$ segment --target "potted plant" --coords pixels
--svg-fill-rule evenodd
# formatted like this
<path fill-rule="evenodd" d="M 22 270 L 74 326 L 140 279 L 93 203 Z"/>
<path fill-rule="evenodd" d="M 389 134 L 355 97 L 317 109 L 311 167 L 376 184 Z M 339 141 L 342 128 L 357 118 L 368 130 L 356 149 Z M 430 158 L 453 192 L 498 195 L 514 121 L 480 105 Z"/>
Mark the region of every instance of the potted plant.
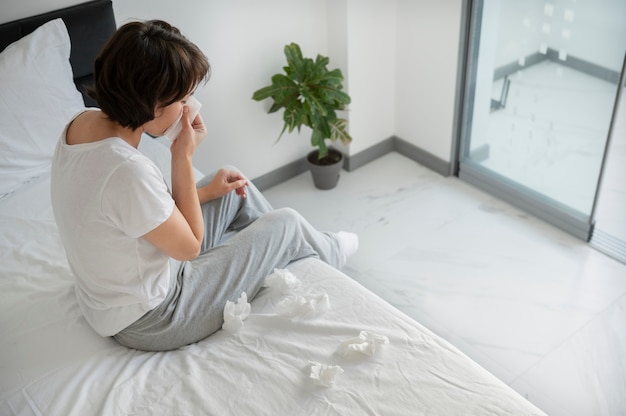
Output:
<path fill-rule="evenodd" d="M 353 141 L 346 129 L 348 120 L 337 117 L 336 110 L 344 110 L 351 100 L 348 94 L 343 91 L 343 76 L 340 69 L 328 70 L 329 58 L 318 54 L 315 60 L 303 57 L 300 47 L 294 42 L 283 47 L 288 66 L 283 67 L 284 73 L 275 74 L 271 79 L 272 84 L 255 91 L 252 98 L 259 101 L 272 97 L 273 101 L 269 114 L 283 108 L 284 127 L 277 140 L 281 138 L 285 131 L 291 132 L 296 128 L 300 131 L 302 125 L 311 128 L 311 145 L 317 148 L 308 154 L 307 161 L 313 175 L 315 186 L 320 189 L 330 189 L 336 186 L 343 163 L 343 156 L 341 152 L 327 146 L 326 140 L 335 141 L 340 140 L 344 145 Z"/>

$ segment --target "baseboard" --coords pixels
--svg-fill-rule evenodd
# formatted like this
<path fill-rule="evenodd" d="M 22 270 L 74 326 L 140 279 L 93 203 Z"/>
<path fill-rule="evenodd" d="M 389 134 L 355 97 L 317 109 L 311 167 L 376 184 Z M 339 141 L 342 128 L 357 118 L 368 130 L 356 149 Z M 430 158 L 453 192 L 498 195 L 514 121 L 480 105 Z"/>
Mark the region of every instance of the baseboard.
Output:
<path fill-rule="evenodd" d="M 391 152 L 395 151 L 408 158 L 444 176 L 450 176 L 452 167 L 451 163 L 443 160 L 432 154 L 406 141 L 395 136 L 392 136 L 371 147 L 353 155 L 345 155 L 343 168 L 348 171 L 353 171 Z M 253 184 L 262 191 L 272 187 L 290 179 L 308 170 L 305 157 L 295 161 L 256 178 L 252 180 Z"/>
<path fill-rule="evenodd" d="M 570 55 L 564 60 L 559 59 L 559 51 L 549 47 L 544 54 L 537 52 L 527 56 L 524 59 L 524 65 L 520 65 L 518 61 L 509 63 L 501 66 L 494 70 L 494 81 L 511 75 L 522 69 L 527 68 L 547 60 L 552 61 L 564 66 L 603 80 L 616 84 L 619 82 L 620 73 L 618 72 L 574 56 Z"/>
<path fill-rule="evenodd" d="M 395 150 L 394 137 L 389 137 L 381 142 L 362 151 L 354 155 L 347 155 L 345 158 L 344 169 L 348 171 L 352 171 Z"/>
<path fill-rule="evenodd" d="M 440 158 L 400 138 L 394 136 L 394 150 L 406 157 L 438 173 L 443 176 L 450 176 L 452 171 L 452 165 L 451 163 Z"/>
<path fill-rule="evenodd" d="M 522 69 L 526 68 L 544 61 L 549 58 L 545 55 L 538 52 L 528 55 L 529 56 L 524 57 L 524 65 L 520 65 L 519 61 L 512 62 L 499 67 L 494 70 L 494 81 L 498 80 L 511 75 Z"/>
<path fill-rule="evenodd" d="M 450 176 L 451 172 L 451 163 L 447 162 L 428 152 L 396 136 L 393 136 L 369 148 L 354 155 L 347 156 L 343 167 L 348 171 L 352 171 L 388 153 L 394 151 L 444 176 Z"/>
<path fill-rule="evenodd" d="M 620 72 L 610 69 L 571 55 L 568 55 L 565 60 L 560 60 L 558 51 L 549 47 L 547 51 L 547 56 L 550 60 L 558 63 L 564 66 L 586 74 L 609 82 L 614 84 L 618 84 L 620 75 Z"/>
<path fill-rule="evenodd" d="M 261 191 L 265 190 L 279 184 L 296 176 L 308 170 L 305 157 L 300 159 L 258 177 L 252 180 L 253 184 Z"/>

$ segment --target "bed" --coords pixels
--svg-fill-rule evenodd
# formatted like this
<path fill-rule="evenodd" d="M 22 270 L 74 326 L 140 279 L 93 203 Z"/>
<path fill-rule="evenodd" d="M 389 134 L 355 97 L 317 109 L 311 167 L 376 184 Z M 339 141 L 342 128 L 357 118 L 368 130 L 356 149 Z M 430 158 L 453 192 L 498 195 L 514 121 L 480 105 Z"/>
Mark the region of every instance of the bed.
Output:
<path fill-rule="evenodd" d="M 267 286 L 253 300 L 242 327 L 221 330 L 203 341 L 170 352 L 150 353 L 124 348 L 111 339 L 98 336 L 83 319 L 74 294 L 73 281 L 53 218 L 49 194 L 49 161 L 61 129 L 75 111 L 91 103 L 80 93 L 90 76 L 92 58 L 116 27 L 110 0 L 97 0 L 0 26 L 0 161 L 0 415 L 444 415 L 540 415 L 544 413 L 447 342 L 337 270 L 316 259 L 299 260 L 267 277 Z M 139 147 L 161 167 L 167 180 L 169 173 L 169 152 L 163 141 L 145 139 Z"/>

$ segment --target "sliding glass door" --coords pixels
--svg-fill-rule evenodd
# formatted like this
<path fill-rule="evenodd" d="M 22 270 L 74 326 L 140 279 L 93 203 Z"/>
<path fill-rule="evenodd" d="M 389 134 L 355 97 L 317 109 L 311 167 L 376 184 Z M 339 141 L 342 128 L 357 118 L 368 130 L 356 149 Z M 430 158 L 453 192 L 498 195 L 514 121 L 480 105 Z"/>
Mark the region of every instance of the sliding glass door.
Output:
<path fill-rule="evenodd" d="M 461 140 L 459 176 L 515 204 L 584 239 L 588 238 L 591 225 L 591 218 L 626 47 L 626 0 L 477 0 L 472 1 L 466 83 Z"/>
<path fill-rule="evenodd" d="M 626 55 L 625 55 L 620 89 L 611 128 L 598 196 L 594 211 L 594 227 L 590 243 L 595 247 L 626 264 Z"/>

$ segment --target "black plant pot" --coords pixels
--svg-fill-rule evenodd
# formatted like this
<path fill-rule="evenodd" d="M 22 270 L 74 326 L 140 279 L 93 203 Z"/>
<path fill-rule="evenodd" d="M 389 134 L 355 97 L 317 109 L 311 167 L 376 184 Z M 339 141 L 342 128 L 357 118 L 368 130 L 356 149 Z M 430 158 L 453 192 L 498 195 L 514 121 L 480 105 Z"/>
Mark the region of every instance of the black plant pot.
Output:
<path fill-rule="evenodd" d="M 316 188 L 324 190 L 332 189 L 337 185 L 342 167 L 343 167 L 343 154 L 337 150 L 333 149 L 328 149 L 328 155 L 320 160 L 318 157 L 319 151 L 315 150 L 309 153 L 307 157 L 307 163 L 310 169 Z"/>

